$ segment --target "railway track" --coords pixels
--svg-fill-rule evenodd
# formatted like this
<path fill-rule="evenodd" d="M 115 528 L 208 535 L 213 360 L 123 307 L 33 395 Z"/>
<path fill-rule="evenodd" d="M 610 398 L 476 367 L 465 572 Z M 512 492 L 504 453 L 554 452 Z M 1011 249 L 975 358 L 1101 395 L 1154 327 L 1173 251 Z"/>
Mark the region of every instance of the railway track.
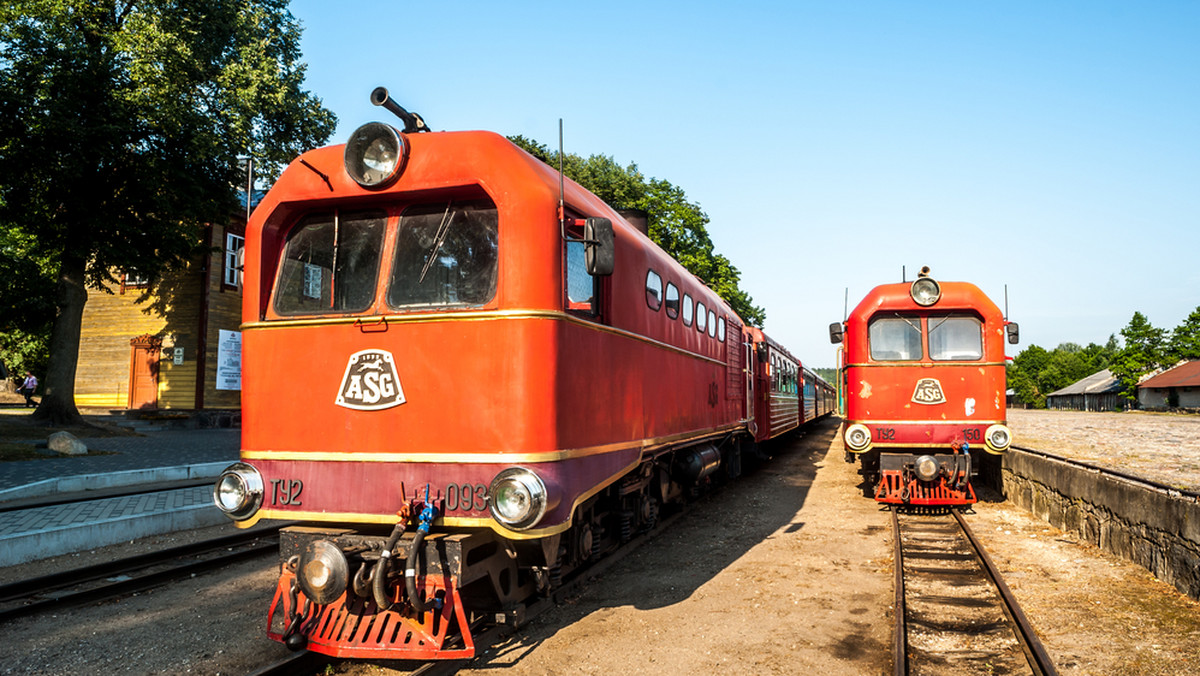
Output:
<path fill-rule="evenodd" d="M 911 674 L 1033 674 L 1037 676 L 1058 676 L 1054 665 L 998 570 L 958 510 L 940 514 L 902 514 L 893 508 L 892 515 L 895 550 L 895 607 L 894 660 L 896 676 Z"/>
<path fill-rule="evenodd" d="M 245 532 L 195 543 L 7 584 L 0 586 L 0 622 L 52 609 L 93 602 L 150 588 L 219 568 L 247 559 L 277 553 L 279 526 Z"/>

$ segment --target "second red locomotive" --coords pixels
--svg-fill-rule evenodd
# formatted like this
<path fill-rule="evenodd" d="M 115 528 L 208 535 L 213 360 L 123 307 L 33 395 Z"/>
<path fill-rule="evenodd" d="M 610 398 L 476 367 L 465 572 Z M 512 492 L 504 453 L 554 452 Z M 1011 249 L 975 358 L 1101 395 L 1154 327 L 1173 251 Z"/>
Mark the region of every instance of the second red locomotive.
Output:
<path fill-rule="evenodd" d="M 1006 424 L 1005 338 L 1016 344 L 1019 330 L 976 285 L 963 282 L 937 282 L 925 267 L 916 282 L 878 285 L 851 312 L 845 322 L 830 325 L 831 342 L 844 342 L 840 362 L 846 416 L 843 437 L 848 461 L 858 460 L 878 502 L 905 505 L 940 506 L 972 504 L 977 498 L 971 481 L 984 463 L 991 463 L 1011 445 L 1011 433 Z"/>

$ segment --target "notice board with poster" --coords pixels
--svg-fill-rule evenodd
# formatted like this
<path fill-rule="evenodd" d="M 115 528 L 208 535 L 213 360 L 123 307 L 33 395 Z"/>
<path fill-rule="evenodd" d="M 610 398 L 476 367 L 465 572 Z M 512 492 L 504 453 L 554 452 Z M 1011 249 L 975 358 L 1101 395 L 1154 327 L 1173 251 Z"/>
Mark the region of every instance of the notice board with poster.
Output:
<path fill-rule="evenodd" d="M 217 370 L 215 389 L 220 390 L 241 390 L 241 337 L 240 332 L 233 331 L 219 330 Z"/>

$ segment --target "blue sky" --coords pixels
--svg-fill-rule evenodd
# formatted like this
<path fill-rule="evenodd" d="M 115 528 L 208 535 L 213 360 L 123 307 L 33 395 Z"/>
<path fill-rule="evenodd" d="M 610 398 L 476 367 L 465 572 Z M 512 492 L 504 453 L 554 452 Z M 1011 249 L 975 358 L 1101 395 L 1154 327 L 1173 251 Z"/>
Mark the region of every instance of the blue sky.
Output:
<path fill-rule="evenodd" d="M 1007 284 L 1011 319 L 1021 324 L 1022 344 L 1009 347 L 1010 357 L 1033 343 L 1049 349 L 1063 342 L 1102 343 L 1140 311 L 1158 327 L 1173 328 L 1200 304 L 1200 5 L 1196 2 L 636 2 L 352 2 L 298 0 L 290 8 L 302 25 L 308 88 L 339 116 L 336 144 L 363 122 L 391 117 L 367 101 L 372 87 L 382 85 L 436 130 L 486 129 L 557 145 L 558 119 L 564 119 L 566 151 L 586 156 L 604 154 L 678 186 L 707 213 L 713 242 L 742 272 L 742 286 L 767 313 L 766 329 L 812 367 L 835 364 L 826 329 L 872 287 L 929 265 L 937 279 L 975 282 L 1002 307 Z"/>

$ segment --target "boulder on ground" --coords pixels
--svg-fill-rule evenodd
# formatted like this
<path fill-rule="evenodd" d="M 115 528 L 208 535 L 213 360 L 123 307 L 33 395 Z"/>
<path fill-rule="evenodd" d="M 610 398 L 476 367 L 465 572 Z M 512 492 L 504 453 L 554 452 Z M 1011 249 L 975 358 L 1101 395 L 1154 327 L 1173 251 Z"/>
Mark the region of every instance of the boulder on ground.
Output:
<path fill-rule="evenodd" d="M 87 446 L 76 437 L 68 432 L 60 431 L 50 435 L 48 439 L 48 445 L 49 449 L 63 455 L 85 455 L 89 452 Z"/>

